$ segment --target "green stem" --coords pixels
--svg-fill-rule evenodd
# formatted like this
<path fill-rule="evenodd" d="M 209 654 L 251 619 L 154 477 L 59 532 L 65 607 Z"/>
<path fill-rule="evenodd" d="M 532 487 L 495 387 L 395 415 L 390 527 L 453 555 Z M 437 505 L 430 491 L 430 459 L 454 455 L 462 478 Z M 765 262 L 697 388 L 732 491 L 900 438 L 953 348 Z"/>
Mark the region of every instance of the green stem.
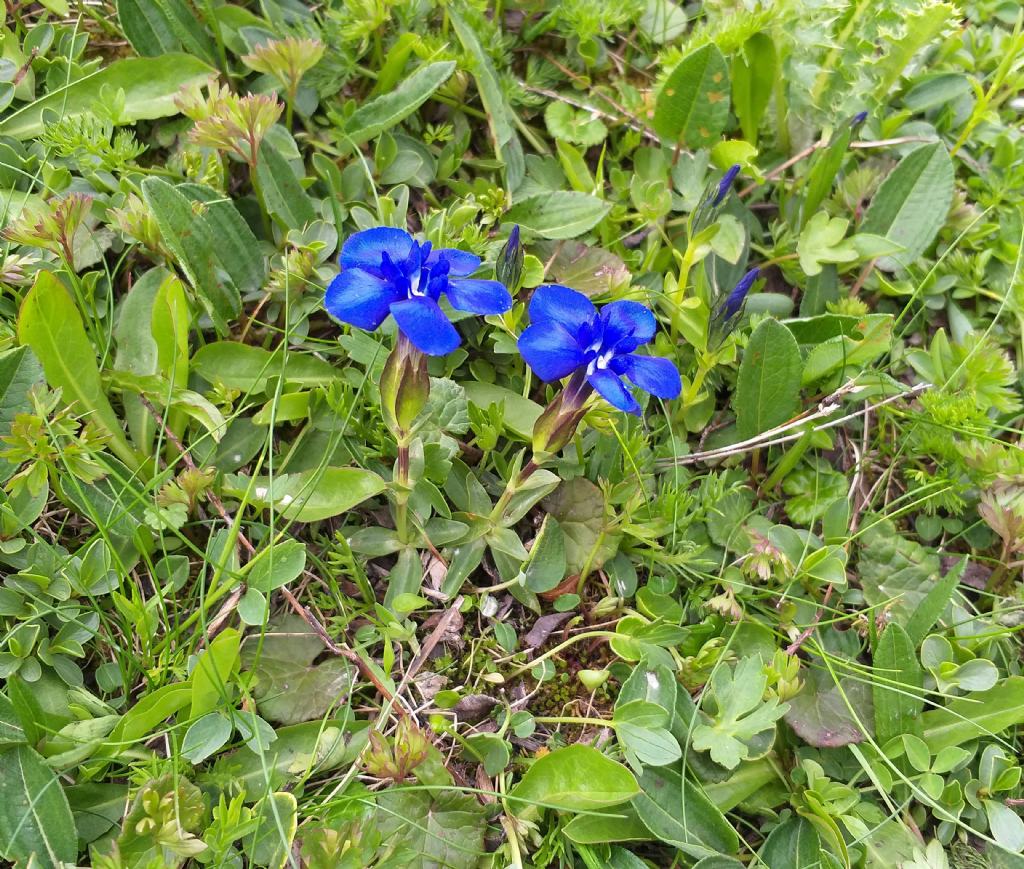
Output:
<path fill-rule="evenodd" d="M 763 483 L 761 488 L 765 491 L 769 491 L 775 488 L 797 464 L 801 459 L 811 444 L 812 432 L 807 430 L 785 454 L 769 477 Z"/>
<path fill-rule="evenodd" d="M 621 635 L 614 632 L 596 630 L 583 632 L 557 645 L 538 657 L 512 671 L 506 679 L 514 678 L 533 668 L 547 659 L 560 653 L 572 645 L 583 640 L 592 639 L 611 639 Z"/>
<path fill-rule="evenodd" d="M 540 466 L 532 457 L 529 461 L 512 480 L 510 480 L 491 513 L 489 517 L 493 523 L 499 521 L 511 500 L 525 482 Z"/>
<path fill-rule="evenodd" d="M 408 512 L 409 488 L 409 446 L 408 441 L 403 439 L 398 444 L 398 453 L 395 478 L 397 486 L 395 494 L 396 512 L 395 510 L 396 530 L 399 540 L 403 543 L 409 543 Z"/>

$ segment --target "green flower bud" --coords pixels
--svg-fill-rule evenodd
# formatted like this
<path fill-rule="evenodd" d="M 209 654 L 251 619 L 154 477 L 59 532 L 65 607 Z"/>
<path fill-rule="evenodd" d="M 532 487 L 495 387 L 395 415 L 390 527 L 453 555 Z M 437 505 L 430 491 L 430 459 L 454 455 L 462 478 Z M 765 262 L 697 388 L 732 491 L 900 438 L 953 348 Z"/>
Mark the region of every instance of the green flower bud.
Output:
<path fill-rule="evenodd" d="M 426 357 L 409 342 L 404 336 L 400 335 L 397 344 L 386 362 L 380 383 L 381 402 L 386 424 L 398 440 L 410 433 L 413 422 L 426 405 L 429 395 L 430 385 Z"/>

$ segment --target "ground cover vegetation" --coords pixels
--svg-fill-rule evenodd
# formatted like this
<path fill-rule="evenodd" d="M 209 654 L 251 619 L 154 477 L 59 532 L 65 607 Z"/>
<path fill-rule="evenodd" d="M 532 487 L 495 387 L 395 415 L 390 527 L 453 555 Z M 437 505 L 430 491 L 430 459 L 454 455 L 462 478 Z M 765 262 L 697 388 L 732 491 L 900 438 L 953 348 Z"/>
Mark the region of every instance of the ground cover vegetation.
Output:
<path fill-rule="evenodd" d="M 0 859 L 20 867 L 427 867 L 1017 869 L 1024 864 L 1021 769 L 1024 492 L 1020 359 L 1024 346 L 1024 14 L 1013 0 L 535 0 L 258 0 L 14 0 L 0 38 Z"/>

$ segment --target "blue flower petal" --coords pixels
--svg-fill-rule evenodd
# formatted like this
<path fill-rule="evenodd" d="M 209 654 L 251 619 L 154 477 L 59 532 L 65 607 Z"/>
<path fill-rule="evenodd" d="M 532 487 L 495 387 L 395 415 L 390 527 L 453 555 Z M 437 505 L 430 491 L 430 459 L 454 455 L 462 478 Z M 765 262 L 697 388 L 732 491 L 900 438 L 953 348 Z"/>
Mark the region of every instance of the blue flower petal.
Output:
<path fill-rule="evenodd" d="M 535 374 L 543 381 L 552 381 L 561 379 L 576 370 L 585 362 L 583 353 L 574 337 L 559 324 L 551 321 L 540 321 L 532 324 L 523 332 L 518 341 L 518 347 L 521 354 Z"/>
<path fill-rule="evenodd" d="M 328 312 L 336 319 L 367 330 L 375 330 L 388 315 L 391 304 L 401 298 L 401 292 L 390 283 L 361 269 L 350 267 L 335 277 L 326 290 L 324 305 Z"/>
<path fill-rule="evenodd" d="M 596 316 L 597 312 L 595 307 L 586 296 L 570 288 L 555 284 L 538 286 L 529 303 L 529 312 L 532 323 L 552 321 L 560 324 L 574 336 L 579 337 L 583 327 L 591 323 Z"/>
<path fill-rule="evenodd" d="M 617 375 L 606 369 L 597 369 L 587 375 L 587 381 L 598 393 L 614 407 L 625 412 L 636 415 L 640 415 L 640 407 L 636 400 Z"/>
<path fill-rule="evenodd" d="M 416 348 L 429 355 L 447 355 L 460 345 L 460 337 L 457 331 L 434 300 L 423 297 L 416 297 L 394 302 L 390 308 L 400 330 Z"/>
<path fill-rule="evenodd" d="M 459 310 L 482 315 L 500 314 L 512 309 L 512 300 L 509 291 L 502 283 L 493 280 L 473 279 L 456 279 L 451 281 L 447 290 L 447 295 L 453 307 Z"/>
<path fill-rule="evenodd" d="M 464 277 L 472 274 L 480 267 L 481 261 L 480 257 L 468 252 L 456 249 L 438 249 L 431 252 L 424 265 L 432 266 L 441 261 L 446 261 L 449 265 L 450 269 L 449 273 L 455 277 Z"/>
<path fill-rule="evenodd" d="M 344 243 L 340 258 L 342 269 L 359 268 L 379 274 L 383 254 L 387 253 L 395 264 L 406 261 L 417 247 L 413 238 L 406 232 L 400 229 L 388 227 L 377 227 L 352 234 Z"/>
<path fill-rule="evenodd" d="M 618 354 L 629 353 L 652 339 L 655 333 L 657 324 L 654 316 L 650 310 L 640 303 L 624 300 L 610 303 L 602 308 L 600 314 L 604 327 L 602 351 L 614 349 Z"/>
<path fill-rule="evenodd" d="M 631 355 L 623 359 L 626 374 L 632 382 L 645 391 L 661 399 L 673 399 L 679 396 L 682 387 L 679 373 L 674 364 L 668 359 L 647 356 Z"/>

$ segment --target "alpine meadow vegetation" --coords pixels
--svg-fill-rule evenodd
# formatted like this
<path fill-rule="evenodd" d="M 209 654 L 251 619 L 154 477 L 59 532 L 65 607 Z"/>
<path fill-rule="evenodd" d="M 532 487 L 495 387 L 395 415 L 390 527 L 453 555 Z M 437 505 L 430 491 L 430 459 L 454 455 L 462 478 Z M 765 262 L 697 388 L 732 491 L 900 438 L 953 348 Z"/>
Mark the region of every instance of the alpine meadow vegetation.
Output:
<path fill-rule="evenodd" d="M 9 0 L 0 46 L 0 860 L 21 869 L 1024 869 L 1024 575 L 1024 6 L 1011 0 Z"/>

